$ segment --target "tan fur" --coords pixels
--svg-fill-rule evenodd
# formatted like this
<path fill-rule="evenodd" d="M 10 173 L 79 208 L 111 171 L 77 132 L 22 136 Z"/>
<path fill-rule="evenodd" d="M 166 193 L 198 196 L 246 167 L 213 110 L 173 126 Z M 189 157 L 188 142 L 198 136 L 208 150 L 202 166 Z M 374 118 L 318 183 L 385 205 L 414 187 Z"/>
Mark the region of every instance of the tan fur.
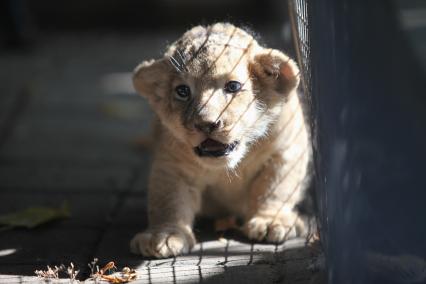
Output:
<path fill-rule="evenodd" d="M 163 58 L 144 62 L 135 69 L 134 84 L 137 91 L 149 101 L 158 118 L 155 131 L 155 154 L 149 182 L 148 207 L 149 227 L 143 232 L 136 235 L 131 242 L 131 250 L 135 253 L 158 257 L 167 257 L 188 252 L 195 243 L 192 227 L 195 215 L 221 216 L 232 215 L 245 219 L 243 230 L 251 240 L 278 243 L 295 236 L 306 234 L 306 223 L 295 208 L 305 194 L 305 183 L 310 155 L 310 145 L 300 102 L 296 91 L 299 81 L 299 71 L 294 61 L 280 51 L 261 47 L 252 36 L 230 24 L 218 23 L 207 27 L 197 26 L 187 32 L 169 47 Z M 195 147 L 208 137 L 224 143 L 240 142 L 236 149 L 227 156 L 214 158 L 197 156 L 194 151 Z M 185 84 L 191 88 L 192 96 L 190 102 L 183 102 L 175 99 L 175 86 Z M 197 130 L 193 124 L 221 120 L 220 128 L 208 135 Z M 225 93 L 224 86 L 230 79 L 243 83 L 243 89 L 237 94 Z"/>

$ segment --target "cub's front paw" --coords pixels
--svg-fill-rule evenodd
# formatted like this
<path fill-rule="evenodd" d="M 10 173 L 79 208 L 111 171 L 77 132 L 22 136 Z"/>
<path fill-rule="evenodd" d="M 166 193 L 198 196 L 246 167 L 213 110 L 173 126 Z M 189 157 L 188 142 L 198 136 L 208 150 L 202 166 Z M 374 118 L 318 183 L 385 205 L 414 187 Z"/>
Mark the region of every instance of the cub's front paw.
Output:
<path fill-rule="evenodd" d="M 134 236 L 130 243 L 130 249 L 132 253 L 139 254 L 149 257 L 165 258 L 185 253 L 188 253 L 195 243 L 195 238 L 190 228 L 185 228 L 172 225 L 165 225 L 160 227 L 149 229 Z"/>
<path fill-rule="evenodd" d="M 296 237 L 296 228 L 293 226 L 285 226 L 283 222 L 279 218 L 267 217 L 253 217 L 246 223 L 244 227 L 244 231 L 247 237 L 252 240 L 257 241 L 266 241 L 272 243 L 281 243 L 288 239 Z"/>

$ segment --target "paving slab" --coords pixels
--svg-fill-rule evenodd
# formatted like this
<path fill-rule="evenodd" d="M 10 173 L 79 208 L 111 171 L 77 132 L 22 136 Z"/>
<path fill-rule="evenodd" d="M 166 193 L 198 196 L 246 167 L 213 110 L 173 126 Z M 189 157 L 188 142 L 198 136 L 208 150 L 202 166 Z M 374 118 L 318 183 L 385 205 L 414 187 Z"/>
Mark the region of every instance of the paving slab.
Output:
<path fill-rule="evenodd" d="M 119 230 L 123 228 L 138 228 L 142 229 L 146 227 L 147 223 L 147 210 L 146 183 L 144 188 L 137 188 L 127 195 L 120 209 L 117 214 L 112 221 L 112 225 L 111 229 Z"/>
<path fill-rule="evenodd" d="M 12 275 L 7 275 L 7 273 L 4 275 L 0 275 L 0 283 L 8 284 L 12 284 L 31 283 L 41 283 L 39 284 L 45 283 L 47 283 L 40 279 L 35 276 Z M 58 283 L 69 283 L 69 280 L 64 280 L 66 279 L 56 282 Z"/>
<path fill-rule="evenodd" d="M 4 191 L 28 191 L 26 192 L 38 191 L 47 192 L 63 190 L 65 192 L 78 192 L 97 191 L 101 195 L 110 192 L 117 192 L 123 189 L 127 184 L 133 173 L 131 167 L 125 168 L 121 167 L 117 168 L 83 167 L 48 167 L 32 165 L 20 166 L 0 166 L 0 188 Z"/>
<path fill-rule="evenodd" d="M 57 264 L 73 262 L 76 263 L 86 263 L 90 257 L 97 240 L 99 239 L 99 230 L 87 228 L 69 228 L 57 227 L 53 224 L 42 228 L 30 230 L 22 229 L 2 232 L 0 236 L 0 250 L 15 250 L 15 252 L 6 256 L 0 257 L 0 274 L 2 274 L 2 268 L 4 264 L 13 265 L 20 265 L 24 264 L 38 266 L 44 266 L 50 264 Z M 19 269 L 14 272 L 20 273 Z"/>
<path fill-rule="evenodd" d="M 121 123 L 117 123 L 117 121 L 105 122 L 80 120 L 75 118 L 70 118 L 62 119 L 58 118 L 52 119 L 47 118 L 43 120 L 32 119 L 27 121 L 22 121 L 0 151 L 0 157 L 7 159 L 30 159 L 42 161 L 45 159 L 51 160 L 86 161 L 90 162 L 95 161 L 104 161 L 111 164 L 113 162 L 120 164 L 137 164 L 140 159 L 140 155 L 137 150 L 136 140 L 145 134 L 137 127 Z"/>
<path fill-rule="evenodd" d="M 0 131 L 3 132 L 5 131 L 10 118 L 11 113 L 14 108 L 16 103 L 17 103 L 17 95 L 13 96 L 13 95 L 9 96 L 0 96 Z M 0 93 L 4 93 L 6 92 L 1 86 L 0 89 Z"/>

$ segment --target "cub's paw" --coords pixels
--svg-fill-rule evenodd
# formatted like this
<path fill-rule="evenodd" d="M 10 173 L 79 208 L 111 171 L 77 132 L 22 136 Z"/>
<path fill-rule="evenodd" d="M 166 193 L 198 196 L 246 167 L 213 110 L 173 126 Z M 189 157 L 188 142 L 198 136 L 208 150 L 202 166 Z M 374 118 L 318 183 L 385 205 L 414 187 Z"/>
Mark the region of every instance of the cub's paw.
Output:
<path fill-rule="evenodd" d="M 281 243 L 288 239 L 296 237 L 296 230 L 294 227 L 286 226 L 277 218 L 275 219 L 272 217 L 253 217 L 246 223 L 244 227 L 244 231 L 246 235 L 250 240 L 259 241 L 265 241 L 271 243 Z"/>
<path fill-rule="evenodd" d="M 130 242 L 130 249 L 133 254 L 141 254 L 148 257 L 165 258 L 185 253 L 188 253 L 195 243 L 195 238 L 190 228 L 184 228 L 173 225 L 164 225 L 164 226 L 147 230 L 143 232 L 136 234 Z"/>

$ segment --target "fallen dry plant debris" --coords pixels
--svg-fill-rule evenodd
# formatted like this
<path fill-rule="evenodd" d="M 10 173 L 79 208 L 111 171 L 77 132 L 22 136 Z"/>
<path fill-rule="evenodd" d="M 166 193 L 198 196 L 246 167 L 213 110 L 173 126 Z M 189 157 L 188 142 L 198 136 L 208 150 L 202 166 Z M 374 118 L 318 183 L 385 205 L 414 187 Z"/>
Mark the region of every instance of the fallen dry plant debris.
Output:
<path fill-rule="evenodd" d="M 66 267 L 63 265 L 51 267 L 47 265 L 47 270 L 36 270 L 35 273 L 38 277 L 45 281 L 64 280 L 69 279 L 71 283 L 84 283 L 87 281 L 92 281 L 95 283 L 100 283 L 104 282 L 111 283 L 115 284 L 126 283 L 130 282 L 136 279 L 137 275 L 135 270 L 128 267 L 124 267 L 121 271 L 117 271 L 115 264 L 113 261 L 108 262 L 105 266 L 101 268 L 97 265 L 98 259 L 95 258 L 92 262 L 88 265 L 91 270 L 91 276 L 87 279 L 82 282 L 76 279 L 79 272 L 75 267 L 73 263 L 70 263 L 70 266 Z M 68 278 L 60 278 L 60 274 L 66 274 Z"/>
<path fill-rule="evenodd" d="M 34 273 L 40 278 L 45 279 L 43 280 L 54 279 L 59 279 L 59 272 L 64 270 L 62 264 L 60 267 L 56 266 L 53 267 L 47 266 L 47 270 L 35 270 Z"/>
<path fill-rule="evenodd" d="M 123 283 L 127 283 L 136 279 L 137 275 L 135 270 L 125 267 L 119 273 L 113 261 L 108 262 L 104 267 L 100 269 L 96 264 L 97 263 L 97 259 L 94 259 L 89 266 L 91 268 L 92 272 L 91 278 L 96 282 L 98 280 L 103 280 L 112 283 L 116 284 Z M 96 266 L 96 273 L 95 270 L 95 264 Z"/>
<path fill-rule="evenodd" d="M 40 278 L 44 280 L 59 280 L 60 278 L 58 274 L 63 273 L 67 274 L 68 278 L 72 284 L 75 281 L 79 281 L 76 278 L 80 270 L 76 270 L 74 265 L 71 261 L 70 266 L 66 267 L 64 265 L 56 266 L 53 267 L 47 266 L 47 270 L 35 270 L 35 274 Z"/>

